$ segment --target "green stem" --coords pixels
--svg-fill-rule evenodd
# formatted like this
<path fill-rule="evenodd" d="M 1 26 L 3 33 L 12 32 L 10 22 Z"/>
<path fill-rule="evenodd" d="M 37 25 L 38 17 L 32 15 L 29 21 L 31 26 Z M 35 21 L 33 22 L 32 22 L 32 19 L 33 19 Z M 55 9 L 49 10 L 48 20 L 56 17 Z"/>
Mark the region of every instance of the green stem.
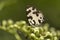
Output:
<path fill-rule="evenodd" d="M 14 35 L 16 39 L 17 40 L 22 40 L 20 36 L 19 37 L 18 33 L 14 33 L 16 34 Z"/>

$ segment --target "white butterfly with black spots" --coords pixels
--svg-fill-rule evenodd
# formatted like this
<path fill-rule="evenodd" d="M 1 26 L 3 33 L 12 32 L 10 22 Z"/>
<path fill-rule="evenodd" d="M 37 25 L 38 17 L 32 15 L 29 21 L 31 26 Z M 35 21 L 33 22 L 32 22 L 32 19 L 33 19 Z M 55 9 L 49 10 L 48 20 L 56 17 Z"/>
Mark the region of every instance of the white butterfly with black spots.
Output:
<path fill-rule="evenodd" d="M 42 25 L 42 24 L 44 21 L 44 16 L 41 11 L 36 9 L 36 8 L 32 6 L 28 6 L 28 8 L 26 10 L 27 14 L 27 18 L 28 22 L 31 26 L 38 26 Z"/>

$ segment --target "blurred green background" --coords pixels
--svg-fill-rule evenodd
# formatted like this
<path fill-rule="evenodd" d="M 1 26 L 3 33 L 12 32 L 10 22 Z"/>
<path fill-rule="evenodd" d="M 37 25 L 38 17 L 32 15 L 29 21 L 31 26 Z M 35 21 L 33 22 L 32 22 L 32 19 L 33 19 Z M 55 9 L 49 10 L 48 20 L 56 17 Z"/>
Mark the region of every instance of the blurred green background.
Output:
<path fill-rule="evenodd" d="M 49 26 L 54 27 L 57 29 L 60 29 L 60 0 L 0 0 L 0 22 L 5 19 L 8 20 L 6 19 L 11 19 L 15 21 L 24 20 L 26 20 L 26 11 L 25 10 L 27 5 L 31 5 L 34 6 L 43 12 L 43 13 L 46 18 L 47 20 L 48 18 L 47 22 L 51 25 Z M 0 40 L 15 40 L 15 37 L 14 39 L 13 35 L 10 34 L 5 32 L 2 30 L 0 32 Z"/>

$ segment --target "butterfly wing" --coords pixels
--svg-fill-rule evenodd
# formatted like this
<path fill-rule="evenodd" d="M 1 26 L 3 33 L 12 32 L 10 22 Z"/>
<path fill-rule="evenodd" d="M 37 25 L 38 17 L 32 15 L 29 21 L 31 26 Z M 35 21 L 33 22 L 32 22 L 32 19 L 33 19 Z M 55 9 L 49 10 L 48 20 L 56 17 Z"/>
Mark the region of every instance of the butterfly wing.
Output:
<path fill-rule="evenodd" d="M 37 26 L 41 25 L 44 21 L 44 17 L 42 13 L 42 12 L 31 6 L 30 8 L 29 6 L 26 10 L 27 14 L 27 18 L 28 22 L 31 26 Z"/>

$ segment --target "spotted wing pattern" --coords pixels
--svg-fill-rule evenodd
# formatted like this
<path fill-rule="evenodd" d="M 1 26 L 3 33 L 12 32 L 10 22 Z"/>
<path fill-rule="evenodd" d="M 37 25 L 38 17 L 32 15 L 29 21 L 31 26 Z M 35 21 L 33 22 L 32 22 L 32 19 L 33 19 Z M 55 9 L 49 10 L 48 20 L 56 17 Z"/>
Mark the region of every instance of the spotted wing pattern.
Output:
<path fill-rule="evenodd" d="M 42 12 L 31 6 L 26 9 L 27 15 L 27 19 L 30 25 L 33 26 L 37 26 L 41 25 L 44 21 L 44 14 L 43 16 Z"/>

